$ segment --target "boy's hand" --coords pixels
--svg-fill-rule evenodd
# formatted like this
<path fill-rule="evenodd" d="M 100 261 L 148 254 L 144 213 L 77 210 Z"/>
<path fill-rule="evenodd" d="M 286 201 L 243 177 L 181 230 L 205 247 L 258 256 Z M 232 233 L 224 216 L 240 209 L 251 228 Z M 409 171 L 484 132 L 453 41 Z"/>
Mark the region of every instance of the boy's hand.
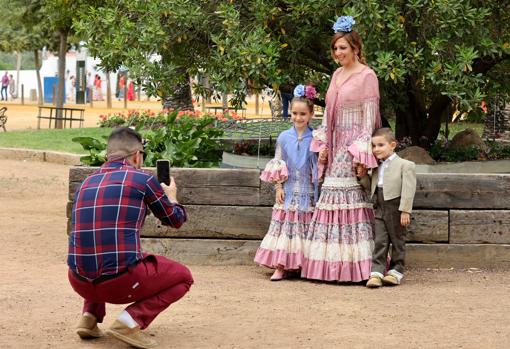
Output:
<path fill-rule="evenodd" d="M 406 212 L 401 212 L 401 225 L 405 227 L 409 225 L 410 223 L 410 214 Z"/>
<path fill-rule="evenodd" d="M 276 191 L 276 202 L 279 204 L 283 204 L 284 202 L 284 190 L 281 188 L 277 188 Z"/>

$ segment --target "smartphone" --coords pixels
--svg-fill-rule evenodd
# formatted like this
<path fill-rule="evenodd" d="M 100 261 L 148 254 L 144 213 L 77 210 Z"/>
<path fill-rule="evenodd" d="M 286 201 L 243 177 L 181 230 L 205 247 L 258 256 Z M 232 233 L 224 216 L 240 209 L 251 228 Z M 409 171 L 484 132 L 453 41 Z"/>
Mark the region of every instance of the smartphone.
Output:
<path fill-rule="evenodd" d="M 166 185 L 170 185 L 170 164 L 169 160 L 161 159 L 162 160 L 157 160 L 157 177 L 159 182 L 161 183 L 165 183 Z"/>

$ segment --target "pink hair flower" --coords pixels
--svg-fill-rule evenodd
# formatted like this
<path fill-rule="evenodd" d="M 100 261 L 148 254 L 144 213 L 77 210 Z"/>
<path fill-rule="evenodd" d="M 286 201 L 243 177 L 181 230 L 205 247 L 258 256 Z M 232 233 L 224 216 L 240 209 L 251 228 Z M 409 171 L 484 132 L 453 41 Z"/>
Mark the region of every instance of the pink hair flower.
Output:
<path fill-rule="evenodd" d="M 314 86 L 310 85 L 307 85 L 305 88 L 304 94 L 306 98 L 313 100 L 314 99 L 317 97 L 317 92 Z"/>

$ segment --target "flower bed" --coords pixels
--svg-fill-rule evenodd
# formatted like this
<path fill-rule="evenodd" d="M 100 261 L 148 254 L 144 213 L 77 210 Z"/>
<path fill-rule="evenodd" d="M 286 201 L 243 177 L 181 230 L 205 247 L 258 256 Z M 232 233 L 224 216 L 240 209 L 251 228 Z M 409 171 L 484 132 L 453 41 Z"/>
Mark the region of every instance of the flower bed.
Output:
<path fill-rule="evenodd" d="M 188 110 L 184 111 L 177 111 L 165 109 L 157 113 L 151 110 L 130 110 L 126 113 L 120 112 L 112 113 L 105 115 L 100 115 L 98 125 L 101 127 L 106 127 L 131 126 L 142 129 L 151 129 L 161 127 L 165 125 L 168 115 L 176 113 L 176 119 L 178 120 L 184 117 L 191 118 L 211 118 L 219 122 L 225 123 L 227 122 L 244 119 L 244 118 L 232 110 L 226 109 L 216 114 L 208 112 L 204 113 L 198 110 L 192 111 Z"/>

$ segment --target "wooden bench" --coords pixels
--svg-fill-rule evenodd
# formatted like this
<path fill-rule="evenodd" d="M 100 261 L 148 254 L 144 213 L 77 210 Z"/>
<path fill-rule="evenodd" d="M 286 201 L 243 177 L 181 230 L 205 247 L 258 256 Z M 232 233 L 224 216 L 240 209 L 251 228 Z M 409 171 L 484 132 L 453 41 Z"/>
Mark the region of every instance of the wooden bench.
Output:
<path fill-rule="evenodd" d="M 84 113 L 85 109 L 79 108 L 61 108 L 50 106 L 39 106 L 38 121 L 37 129 L 40 129 L 41 119 L 49 120 L 48 128 L 52 128 L 52 122 L 54 122 L 54 128 L 57 128 L 59 120 L 61 123 L 61 128 L 66 128 L 69 121 L 69 128 L 72 128 L 72 121 L 79 122 L 79 128 L 83 127 L 84 117 Z M 61 111 L 61 116 L 57 118 L 58 111 Z M 49 115 L 46 113 L 49 109 Z"/>
<path fill-rule="evenodd" d="M 218 106 L 210 105 L 205 107 L 208 113 L 214 111 L 214 115 L 216 115 L 218 111 L 222 112 L 226 109 L 230 110 L 228 111 L 234 111 L 235 113 L 239 113 L 237 112 L 240 111 L 243 118 L 246 117 L 246 113 L 247 109 L 245 108 L 237 108 L 231 107 L 225 108 L 222 106 Z"/>
<path fill-rule="evenodd" d="M 214 111 L 215 116 L 219 110 L 221 113 L 225 108 L 222 106 L 207 106 L 205 107 L 207 111 L 207 112 L 211 112 Z"/>
<path fill-rule="evenodd" d="M 7 121 L 7 116 L 5 114 L 6 110 L 7 112 L 7 107 L 3 107 L 1 108 L 0 109 L 0 127 L 2 127 L 4 131 L 5 132 L 6 132 L 6 128 L 5 125 Z"/>

